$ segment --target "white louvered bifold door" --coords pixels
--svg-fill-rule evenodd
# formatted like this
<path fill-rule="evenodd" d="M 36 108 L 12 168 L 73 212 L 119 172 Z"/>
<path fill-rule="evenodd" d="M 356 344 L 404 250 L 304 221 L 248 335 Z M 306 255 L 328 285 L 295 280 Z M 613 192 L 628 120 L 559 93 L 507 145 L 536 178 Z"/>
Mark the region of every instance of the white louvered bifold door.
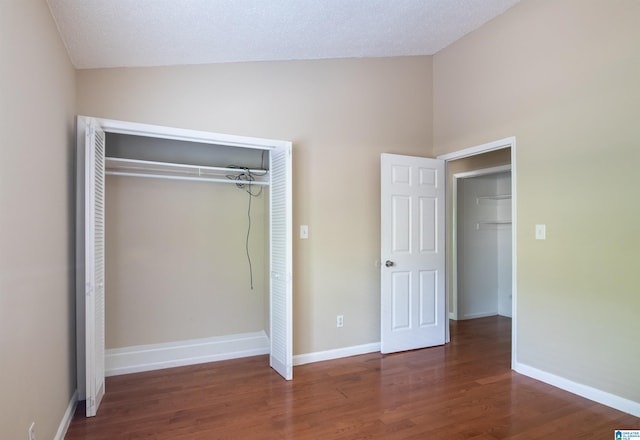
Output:
<path fill-rule="evenodd" d="M 105 290 L 104 283 L 105 261 L 104 257 L 105 189 L 105 135 L 94 119 L 87 119 L 85 137 L 85 287 L 85 314 L 86 392 L 86 417 L 95 416 L 100 403 L 105 391 Z"/>
<path fill-rule="evenodd" d="M 270 298 L 270 366 L 286 379 L 291 380 L 293 376 L 292 341 L 292 170 L 291 147 L 274 149 L 270 153 L 271 192 L 270 197 L 270 263 L 271 267 Z"/>

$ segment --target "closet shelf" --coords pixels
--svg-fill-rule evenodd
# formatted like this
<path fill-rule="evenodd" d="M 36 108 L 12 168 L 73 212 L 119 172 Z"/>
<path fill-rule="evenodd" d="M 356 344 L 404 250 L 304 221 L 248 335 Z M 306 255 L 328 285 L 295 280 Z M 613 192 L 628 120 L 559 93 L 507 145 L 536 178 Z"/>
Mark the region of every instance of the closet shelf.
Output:
<path fill-rule="evenodd" d="M 128 159 L 111 157 L 105 157 L 105 171 L 106 175 L 141 177 L 184 180 L 204 181 L 226 183 L 249 183 L 247 179 L 243 179 L 243 175 L 246 176 L 246 170 L 241 168 L 225 167 L 213 167 L 196 165 Z M 255 180 L 251 181 L 251 185 L 269 185 L 269 178 L 268 171 L 255 169 L 249 169 Z"/>
<path fill-rule="evenodd" d="M 477 196 L 477 200 L 508 200 L 512 198 L 511 194 L 501 194 L 497 195 Z"/>
<path fill-rule="evenodd" d="M 512 222 L 511 220 L 498 220 L 494 221 L 481 221 L 476 223 L 476 230 L 480 230 L 484 227 L 491 226 L 509 226 L 513 223 Z"/>

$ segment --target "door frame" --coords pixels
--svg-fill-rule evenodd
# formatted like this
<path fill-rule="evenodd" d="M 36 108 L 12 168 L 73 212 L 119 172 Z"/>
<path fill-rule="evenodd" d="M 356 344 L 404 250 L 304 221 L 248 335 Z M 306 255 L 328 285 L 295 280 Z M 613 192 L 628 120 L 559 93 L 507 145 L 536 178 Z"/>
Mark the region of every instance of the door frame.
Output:
<path fill-rule="evenodd" d="M 448 162 L 454 160 L 465 158 L 501 149 L 510 148 L 511 162 L 511 186 L 512 198 L 511 202 L 512 218 L 512 330 L 511 328 L 512 336 L 511 359 L 512 368 L 517 362 L 517 251 L 517 183 L 516 138 L 514 135 L 506 138 L 475 146 L 437 156 L 437 158 L 445 161 L 445 171 L 448 170 Z M 452 237 L 452 233 L 451 229 L 453 226 L 449 207 L 447 204 L 446 208 L 447 222 L 446 220 L 447 231 L 447 237 Z M 445 302 L 446 306 L 446 315 L 449 316 L 449 306 L 452 286 L 450 286 L 449 278 L 447 275 L 446 284 L 447 301 Z M 451 266 L 451 262 L 447 258 L 447 273 L 453 273 L 454 268 Z M 450 326 L 446 326 L 446 341 L 450 343 Z M 449 203 L 448 196 L 445 202 Z"/>
<path fill-rule="evenodd" d="M 293 275 L 292 260 L 292 179 L 291 164 L 292 142 L 288 141 L 226 134 L 164 126 L 79 115 L 77 120 L 92 119 L 106 133 L 113 133 L 154 138 L 184 141 L 282 152 L 287 156 L 286 165 L 283 171 L 286 176 L 285 192 L 286 208 L 282 221 L 285 230 L 284 245 L 286 249 L 285 264 L 276 271 L 271 265 L 270 300 L 270 326 L 273 319 L 271 308 L 274 278 L 279 284 L 284 286 L 283 305 L 286 316 L 280 326 L 286 336 L 278 350 L 284 358 L 283 362 L 279 362 L 274 369 L 280 373 L 286 380 L 291 380 L 293 373 L 292 330 L 292 279 Z M 85 328 L 77 325 L 76 330 L 77 345 L 76 351 L 78 401 L 86 399 L 85 368 L 86 351 L 84 346 L 85 340 Z M 84 324 L 84 284 L 76 279 L 76 321 Z M 84 205 L 76 204 L 76 221 L 82 223 L 84 218 Z M 76 197 L 80 197 L 84 184 L 76 181 Z M 272 358 L 274 332 L 270 327 L 270 351 Z M 84 245 L 83 237 L 77 237 L 77 246 Z M 270 358 L 270 367 L 274 367 L 274 360 Z M 270 223 L 273 223 L 270 210 Z M 83 156 L 75 158 L 80 161 Z M 270 236 L 270 250 L 272 244 Z"/>

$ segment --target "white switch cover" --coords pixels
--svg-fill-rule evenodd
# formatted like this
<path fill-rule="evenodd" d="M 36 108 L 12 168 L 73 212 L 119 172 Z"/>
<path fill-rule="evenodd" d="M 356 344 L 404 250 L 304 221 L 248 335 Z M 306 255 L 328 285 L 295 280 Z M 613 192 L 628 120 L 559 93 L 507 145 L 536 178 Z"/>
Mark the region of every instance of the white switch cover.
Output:
<path fill-rule="evenodd" d="M 309 233 L 308 229 L 308 225 L 301 225 L 300 228 L 300 239 L 308 239 L 308 235 Z"/>
<path fill-rule="evenodd" d="M 544 224 L 536 224 L 535 229 L 535 238 L 538 240 L 546 240 L 546 225 Z"/>

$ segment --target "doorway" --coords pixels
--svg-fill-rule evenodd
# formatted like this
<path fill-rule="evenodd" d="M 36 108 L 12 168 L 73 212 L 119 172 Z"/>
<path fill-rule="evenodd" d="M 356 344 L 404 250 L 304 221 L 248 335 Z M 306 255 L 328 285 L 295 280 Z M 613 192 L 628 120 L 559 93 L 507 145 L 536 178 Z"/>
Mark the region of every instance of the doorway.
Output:
<path fill-rule="evenodd" d="M 453 248 L 453 261 L 455 272 L 452 292 L 450 318 L 457 320 L 464 320 L 499 315 L 511 318 L 512 314 L 511 231 L 511 178 L 510 165 L 453 174 L 453 226 L 452 230 L 455 244 Z"/>
<path fill-rule="evenodd" d="M 128 170 L 115 171 L 120 175 L 185 180 L 204 182 L 236 184 L 239 179 L 229 181 L 228 174 L 237 177 L 238 168 L 223 168 L 172 160 L 171 162 L 105 157 L 106 133 L 110 133 L 204 144 L 212 149 L 219 146 L 267 151 L 268 157 L 269 212 L 269 271 L 271 275 L 269 286 L 269 340 L 270 366 L 289 381 L 292 377 L 292 311 L 291 307 L 292 251 L 291 142 L 229 135 L 78 116 L 78 124 L 76 207 L 77 213 L 76 234 L 76 287 L 78 392 L 80 400 L 86 400 L 86 413 L 88 417 L 95 415 L 105 390 L 105 255 L 104 251 L 105 189 L 106 161 L 111 160 L 127 166 Z"/>
<path fill-rule="evenodd" d="M 511 232 L 511 331 L 512 335 L 511 352 L 512 365 L 514 364 L 516 351 L 517 307 L 517 240 L 517 200 L 516 141 L 515 137 L 507 138 L 442 155 L 437 158 L 446 161 L 448 194 L 447 198 L 447 249 L 449 257 L 447 261 L 447 283 L 446 287 L 448 300 L 446 304 L 450 319 L 454 311 L 454 292 L 457 287 L 457 265 L 455 261 L 455 251 L 457 247 L 456 236 L 454 232 L 454 198 L 455 191 L 453 191 L 454 181 L 453 174 L 501 166 L 510 166 L 511 180 L 510 184 Z M 450 329 L 447 325 L 447 342 L 450 342 Z M 498 226 L 497 220 L 493 226 Z M 460 164 L 465 164 L 461 168 Z"/>

